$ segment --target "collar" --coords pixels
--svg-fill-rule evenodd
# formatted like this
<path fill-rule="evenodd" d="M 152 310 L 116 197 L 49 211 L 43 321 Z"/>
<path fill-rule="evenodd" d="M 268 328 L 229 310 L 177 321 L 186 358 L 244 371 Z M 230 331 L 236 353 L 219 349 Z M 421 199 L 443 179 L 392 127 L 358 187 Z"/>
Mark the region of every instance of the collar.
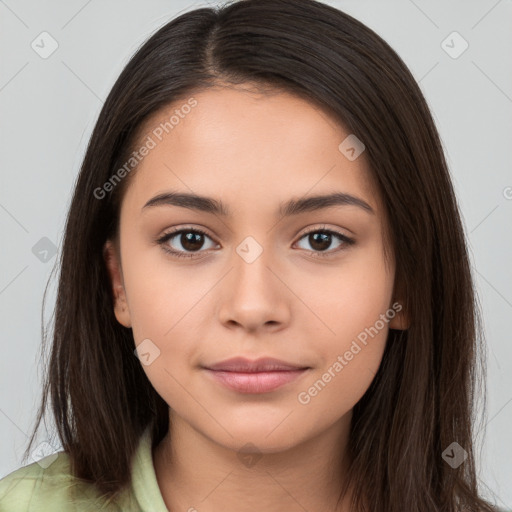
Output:
<path fill-rule="evenodd" d="M 138 447 L 134 455 L 132 466 L 132 484 L 134 495 L 141 508 L 141 512 L 169 512 L 163 500 L 158 483 L 153 462 L 152 451 L 152 438 L 150 426 L 148 426 L 141 437 Z"/>

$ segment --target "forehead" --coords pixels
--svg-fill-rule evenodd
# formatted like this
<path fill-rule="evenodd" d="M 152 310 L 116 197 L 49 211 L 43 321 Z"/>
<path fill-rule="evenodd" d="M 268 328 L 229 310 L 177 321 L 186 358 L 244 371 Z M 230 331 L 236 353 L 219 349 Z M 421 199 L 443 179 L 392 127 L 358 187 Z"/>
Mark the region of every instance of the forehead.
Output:
<path fill-rule="evenodd" d="M 228 196 L 248 205 L 263 198 L 280 202 L 286 198 L 319 193 L 331 189 L 363 196 L 376 211 L 379 207 L 364 153 L 351 162 L 339 148 L 351 133 L 323 108 L 294 94 L 277 90 L 260 91 L 247 86 L 219 86 L 182 97 L 152 115 L 140 128 L 135 149 L 150 141 L 151 148 L 137 165 L 135 176 L 127 194 L 142 207 L 142 201 L 169 188 L 211 196 Z"/>

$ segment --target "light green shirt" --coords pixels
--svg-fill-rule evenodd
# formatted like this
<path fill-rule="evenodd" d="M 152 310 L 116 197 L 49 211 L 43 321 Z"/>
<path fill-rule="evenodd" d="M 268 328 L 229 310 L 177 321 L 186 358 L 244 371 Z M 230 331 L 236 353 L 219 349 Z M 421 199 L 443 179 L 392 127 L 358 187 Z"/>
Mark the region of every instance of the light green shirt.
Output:
<path fill-rule="evenodd" d="M 162 497 L 157 481 L 153 463 L 151 447 L 151 434 L 149 426 L 142 435 L 132 462 L 132 484 L 115 501 L 107 503 L 92 484 L 81 482 L 73 477 L 70 472 L 69 456 L 63 450 L 14 471 L 0 480 L 0 512 L 101 512 L 168 512 Z"/>

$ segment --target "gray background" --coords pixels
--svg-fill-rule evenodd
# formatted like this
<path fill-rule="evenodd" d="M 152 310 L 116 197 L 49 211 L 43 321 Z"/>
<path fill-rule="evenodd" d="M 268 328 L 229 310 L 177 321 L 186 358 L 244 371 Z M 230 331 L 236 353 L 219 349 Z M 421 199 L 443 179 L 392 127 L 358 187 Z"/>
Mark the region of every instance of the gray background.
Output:
<path fill-rule="evenodd" d="M 73 186 L 89 135 L 106 95 L 131 54 L 154 31 L 179 13 L 208 5 L 204 2 L 151 0 L 135 2 L 116 0 L 28 1 L 0 0 L 0 227 L 2 239 L 0 257 L 0 315 L 2 343 L 0 382 L 0 478 L 19 467 L 39 401 L 41 370 L 38 363 L 43 290 L 58 256 L 53 253 L 61 246 L 65 218 Z M 402 57 L 418 80 L 431 108 L 445 147 L 467 232 L 485 324 L 488 347 L 488 396 L 485 435 L 481 437 L 480 480 L 497 495 L 501 507 L 512 510 L 512 443 L 509 436 L 512 419 L 512 345 L 509 334 L 512 316 L 512 173 L 510 168 L 512 137 L 512 1 L 506 0 L 443 1 L 411 0 L 325 1 L 361 20 L 384 38 Z M 59 43 L 56 51 L 44 60 L 30 45 L 45 30 Z M 470 46 L 455 59 L 446 52 L 441 43 L 455 30 Z M 44 317 L 47 321 L 53 310 L 55 279 L 51 282 Z M 444 46 L 452 53 L 461 51 L 463 42 L 451 35 Z"/>

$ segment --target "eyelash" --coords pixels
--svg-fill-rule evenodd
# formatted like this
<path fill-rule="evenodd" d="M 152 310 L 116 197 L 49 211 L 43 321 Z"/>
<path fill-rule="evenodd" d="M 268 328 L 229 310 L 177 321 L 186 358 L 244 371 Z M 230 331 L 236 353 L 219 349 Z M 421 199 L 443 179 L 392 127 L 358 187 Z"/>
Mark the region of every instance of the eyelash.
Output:
<path fill-rule="evenodd" d="M 174 257 L 183 258 L 193 258 L 199 253 L 186 253 L 179 251 L 171 250 L 166 244 L 167 241 L 182 233 L 191 233 L 200 234 L 211 238 L 206 232 L 198 228 L 180 228 L 164 234 L 159 238 L 156 241 L 166 253 L 170 254 Z M 345 249 L 349 246 L 355 244 L 355 240 L 339 232 L 321 227 L 323 228 L 314 228 L 307 231 L 298 239 L 301 240 L 308 235 L 312 233 L 318 233 L 334 235 L 340 239 L 343 243 L 340 248 L 330 252 L 325 251 L 321 252 L 317 251 L 308 251 L 315 257 L 326 258 Z"/>

